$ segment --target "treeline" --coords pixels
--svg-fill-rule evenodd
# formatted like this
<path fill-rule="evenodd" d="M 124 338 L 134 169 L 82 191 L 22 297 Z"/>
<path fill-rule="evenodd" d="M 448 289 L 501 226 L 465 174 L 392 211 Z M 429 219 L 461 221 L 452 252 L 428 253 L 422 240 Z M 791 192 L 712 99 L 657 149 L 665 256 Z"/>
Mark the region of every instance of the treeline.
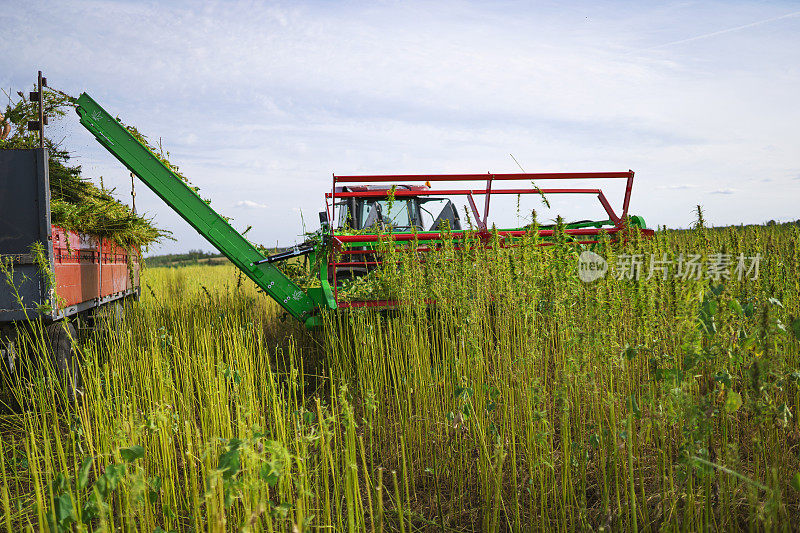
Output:
<path fill-rule="evenodd" d="M 220 253 L 205 252 L 201 250 L 191 250 L 185 253 L 175 254 L 167 254 L 151 256 L 145 258 L 145 262 L 148 267 L 184 266 L 202 263 L 222 263 L 228 260 Z M 262 253 L 269 255 L 286 251 L 292 247 L 276 247 L 278 248 L 262 249 Z"/>
<path fill-rule="evenodd" d="M 203 262 L 208 262 L 211 260 L 224 258 L 223 254 L 217 253 L 205 252 L 201 250 L 190 250 L 189 252 L 177 254 L 166 254 L 153 256 L 145 258 L 146 266 L 153 267 L 174 266 L 190 264 L 197 264 Z"/>

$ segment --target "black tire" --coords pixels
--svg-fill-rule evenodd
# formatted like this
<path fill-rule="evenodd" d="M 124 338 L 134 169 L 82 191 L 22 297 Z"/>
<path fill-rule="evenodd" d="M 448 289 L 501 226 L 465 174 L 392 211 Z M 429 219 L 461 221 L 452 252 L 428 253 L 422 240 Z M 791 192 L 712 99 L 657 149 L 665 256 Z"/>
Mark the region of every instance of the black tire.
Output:
<path fill-rule="evenodd" d="M 125 309 L 121 301 L 114 301 L 94 309 L 93 317 L 93 327 L 98 330 L 114 332 L 120 326 L 124 319 L 125 315 Z"/>
<path fill-rule="evenodd" d="M 0 331 L 0 358 L 3 358 L 0 362 L 0 369 L 6 374 L 14 374 L 16 370 L 16 367 L 14 355 L 14 344 L 11 340 L 11 336 L 4 335 L 2 331 Z"/>
<path fill-rule="evenodd" d="M 45 326 L 48 343 L 48 356 L 54 368 L 59 381 L 69 393 L 70 397 L 74 398 L 82 393 L 82 378 L 79 367 L 76 348 L 77 336 L 76 330 L 68 320 L 62 320 Z"/>
<path fill-rule="evenodd" d="M 0 364 L 0 388 L 15 383 L 19 370 L 15 355 L 14 344 L 11 340 L 10 336 L 8 337 L 0 333 Z"/>
<path fill-rule="evenodd" d="M 16 395 L 11 391 L 19 382 L 21 377 L 19 365 L 16 360 L 16 356 L 13 342 L 11 342 L 11 337 L 5 337 L 0 331 L 0 354 L 3 360 L 0 363 L 0 415 L 8 415 L 20 412 L 21 408 Z"/>
<path fill-rule="evenodd" d="M 123 299 L 115 301 L 111 305 L 113 306 L 112 311 L 114 313 L 115 321 L 118 324 L 125 320 L 126 312 L 126 305 L 127 299 Z"/>
<path fill-rule="evenodd" d="M 118 300 L 110 303 L 104 306 L 106 315 L 108 320 L 108 325 L 115 330 L 121 325 L 125 317 L 125 309 L 121 301 Z"/>

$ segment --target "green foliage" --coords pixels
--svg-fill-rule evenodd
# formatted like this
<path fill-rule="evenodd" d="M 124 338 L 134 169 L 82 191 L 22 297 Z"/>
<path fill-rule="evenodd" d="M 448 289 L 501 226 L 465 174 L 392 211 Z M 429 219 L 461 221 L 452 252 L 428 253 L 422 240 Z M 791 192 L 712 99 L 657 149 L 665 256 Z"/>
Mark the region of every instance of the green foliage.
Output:
<path fill-rule="evenodd" d="M 67 230 L 94 234 L 111 240 L 125 248 L 146 246 L 169 236 L 169 232 L 156 228 L 149 219 L 134 214 L 131 208 L 112 197 L 113 191 L 99 188 L 82 176 L 81 166 L 71 166 L 69 153 L 61 148 L 60 144 L 46 137 L 45 142 L 49 155 L 49 172 L 51 196 L 51 222 Z M 0 125 L 7 123 L 13 127 L 9 137 L 0 141 L 0 149 L 24 149 L 37 148 L 39 144 L 38 132 L 27 131 L 27 121 L 38 119 L 38 104 L 27 100 L 23 94 L 19 92 L 19 100 L 14 101 L 10 98 L 3 115 L 5 120 Z M 44 112 L 52 119 L 62 118 L 74 105 L 74 98 L 57 91 L 44 89 Z"/>
<path fill-rule="evenodd" d="M 188 179 L 179 171 L 179 167 L 169 161 L 169 152 L 162 147 L 160 139 L 159 138 L 158 147 L 152 145 L 148 139 L 134 126 L 129 125 L 125 125 L 125 128 L 145 147 L 152 153 L 170 170 L 186 183 L 188 183 Z M 200 188 L 194 187 L 195 192 L 198 192 Z M 118 116 L 117 120 L 121 122 Z"/>
<path fill-rule="evenodd" d="M 144 457 L 144 448 L 139 445 L 135 445 L 128 448 L 124 448 L 120 449 L 120 455 L 125 462 L 129 463 L 141 458 Z"/>
<path fill-rule="evenodd" d="M 447 243 L 424 267 L 395 249 L 393 268 L 375 275 L 401 301 L 394 311 L 357 310 L 324 315 L 325 328 L 312 336 L 292 321 L 280 322 L 280 310 L 230 265 L 148 269 L 145 295 L 113 331 L 98 332 L 82 342 L 84 393 L 79 402 L 64 402 L 41 372 L 11 391 L 26 402 L 26 411 L 4 418 L 0 443 L 0 527 L 7 516 L 12 530 L 80 529 L 82 524 L 93 530 L 208 531 L 388 531 L 609 530 L 613 531 L 788 530 L 800 510 L 800 425 L 800 342 L 792 325 L 800 314 L 798 229 L 793 226 L 659 233 L 655 238 L 594 247 L 613 265 L 618 254 L 743 252 L 763 257 L 759 279 L 681 280 L 604 278 L 587 285 L 577 278 L 577 250 L 562 237 L 554 246 L 538 247 L 535 237 L 515 248 L 470 249 L 461 254 Z M 33 348 L 28 340 L 19 346 L 22 356 Z"/>
<path fill-rule="evenodd" d="M 52 531 L 73 531 L 77 526 L 85 529 L 104 517 L 109 510 L 110 500 L 119 487 L 125 487 L 129 490 L 136 490 L 136 485 L 141 483 L 141 470 L 129 471 L 125 466 L 111 463 L 90 483 L 90 476 L 95 459 L 88 456 L 83 458 L 73 483 L 67 475 L 60 473 L 56 475 L 50 487 L 49 505 L 45 513 L 48 529 Z M 126 462 L 130 463 L 144 456 L 144 450 L 140 445 L 118 450 Z M 153 478 L 148 485 L 149 504 L 156 504 L 161 483 L 159 478 Z"/>

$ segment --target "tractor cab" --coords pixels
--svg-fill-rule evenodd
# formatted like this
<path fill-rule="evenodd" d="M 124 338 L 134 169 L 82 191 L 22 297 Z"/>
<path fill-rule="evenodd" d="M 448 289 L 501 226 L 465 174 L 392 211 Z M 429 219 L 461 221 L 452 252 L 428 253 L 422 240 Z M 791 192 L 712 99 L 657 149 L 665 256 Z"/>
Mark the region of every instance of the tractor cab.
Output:
<path fill-rule="evenodd" d="M 337 196 L 345 192 L 339 203 L 338 229 L 368 230 L 372 228 L 379 230 L 410 231 L 414 229 L 418 231 L 434 231 L 439 229 L 444 221 L 448 221 L 450 229 L 458 230 L 462 229 L 459 214 L 453 202 L 445 198 L 417 196 L 429 192 L 428 186 L 399 185 L 392 188 L 384 186 L 363 185 L 340 187 L 336 189 Z"/>

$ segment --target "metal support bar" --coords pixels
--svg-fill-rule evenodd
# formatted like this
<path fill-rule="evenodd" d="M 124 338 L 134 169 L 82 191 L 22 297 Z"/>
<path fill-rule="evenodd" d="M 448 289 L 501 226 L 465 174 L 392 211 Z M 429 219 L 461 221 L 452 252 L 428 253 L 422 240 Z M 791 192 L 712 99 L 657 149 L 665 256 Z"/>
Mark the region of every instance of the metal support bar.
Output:
<path fill-rule="evenodd" d="M 490 173 L 487 181 L 485 195 L 485 205 L 482 226 L 485 230 L 487 228 L 489 208 L 490 204 L 491 193 L 492 181 L 493 176 Z"/>
<path fill-rule="evenodd" d="M 39 127 L 39 132 L 40 148 L 44 149 L 44 118 L 43 105 L 42 78 L 42 72 L 38 70 L 38 105 Z"/>
<path fill-rule="evenodd" d="M 446 238 L 457 240 L 465 239 L 471 235 L 467 232 L 454 232 L 447 234 L 436 232 L 424 233 L 395 233 L 383 235 L 368 234 L 358 235 L 338 235 L 334 237 L 334 242 L 345 243 L 364 243 L 377 242 L 382 238 L 403 242 L 412 241 L 424 242 L 442 240 Z M 596 236 L 603 230 L 610 235 L 620 231 L 621 227 L 597 228 L 583 228 L 564 229 L 564 234 L 582 236 Z M 502 230 L 497 232 L 500 237 L 521 237 L 529 234 L 528 230 Z M 538 232 L 540 236 L 547 237 L 552 236 L 556 230 L 548 229 L 540 229 Z M 653 235 L 653 230 L 643 229 L 641 233 L 648 236 Z"/>
<path fill-rule="evenodd" d="M 485 230 L 486 228 L 481 218 L 473 197 L 471 191 L 467 196 L 469 202 L 474 215 L 476 220 L 476 224 L 478 225 L 480 230 Z"/>
<path fill-rule="evenodd" d="M 136 201 L 135 182 L 135 175 L 132 173 L 130 173 L 131 183 L 131 189 L 132 207 L 132 211 L 135 216 L 136 213 L 136 206 L 135 199 Z"/>
<path fill-rule="evenodd" d="M 619 223 L 620 219 L 615 213 L 613 209 L 605 196 L 602 191 L 598 191 L 598 199 L 606 211 L 610 218 L 615 224 Z"/>
<path fill-rule="evenodd" d="M 395 191 L 394 197 L 447 196 L 484 194 L 488 193 L 486 189 L 453 189 L 431 190 L 405 190 L 401 189 Z M 601 189 L 578 189 L 574 188 L 540 189 L 527 188 L 523 189 L 492 189 L 491 194 L 538 194 L 542 193 L 549 194 L 598 194 L 602 192 Z M 338 192 L 335 198 L 367 198 L 371 197 L 382 198 L 388 197 L 389 193 L 389 189 L 384 190 L 375 190 L 344 192 Z M 326 193 L 326 198 L 330 198 L 330 193 Z"/>
<path fill-rule="evenodd" d="M 362 175 L 334 176 L 334 183 L 381 182 L 392 183 L 438 181 L 473 181 L 486 179 L 486 174 L 404 174 L 400 175 Z M 504 173 L 492 175 L 494 180 L 532 180 L 557 179 L 597 179 L 626 178 L 630 177 L 632 171 L 625 172 L 599 172 L 577 173 Z"/>
<path fill-rule="evenodd" d="M 627 179 L 625 193 L 623 204 L 623 209 L 621 217 L 621 221 L 625 221 L 628 211 L 631 195 L 633 183 L 634 175 L 634 171 L 630 170 Z"/>
<path fill-rule="evenodd" d="M 11 263 L 17 265 L 32 265 L 36 263 L 34 256 L 30 254 L 0 254 L 0 262 L 5 263 Z"/>
<path fill-rule="evenodd" d="M 304 244 L 302 245 L 296 246 L 292 249 L 288 251 L 272 255 L 260 260 L 254 262 L 253 265 L 258 265 L 264 263 L 272 263 L 281 261 L 295 257 L 306 255 L 314 251 L 314 245 L 308 244 Z"/>

